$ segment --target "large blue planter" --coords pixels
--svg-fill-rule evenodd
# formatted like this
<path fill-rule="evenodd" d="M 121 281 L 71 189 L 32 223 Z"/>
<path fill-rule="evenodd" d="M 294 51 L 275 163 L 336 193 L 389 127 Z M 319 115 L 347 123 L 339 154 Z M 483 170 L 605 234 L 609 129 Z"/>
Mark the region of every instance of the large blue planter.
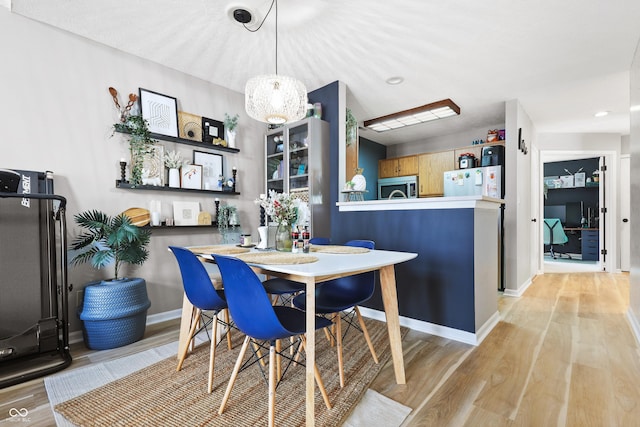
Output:
<path fill-rule="evenodd" d="M 83 323 L 83 334 L 86 346 L 92 349 L 100 350 L 120 347 L 138 341 L 143 337 L 145 331 L 147 311 L 151 304 L 147 294 L 145 279 L 131 278 L 109 281 L 91 282 L 85 287 L 83 306 L 79 316 Z"/>

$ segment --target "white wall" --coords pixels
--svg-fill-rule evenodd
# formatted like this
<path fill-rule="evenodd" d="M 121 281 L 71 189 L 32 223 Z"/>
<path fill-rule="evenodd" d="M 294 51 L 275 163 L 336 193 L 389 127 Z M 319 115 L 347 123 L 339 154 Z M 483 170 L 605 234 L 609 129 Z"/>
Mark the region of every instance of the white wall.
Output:
<path fill-rule="evenodd" d="M 431 152 L 446 151 L 472 145 L 474 140 L 486 140 L 488 130 L 493 129 L 505 129 L 504 123 L 500 123 L 462 130 L 456 133 L 434 137 L 427 138 L 420 141 L 388 146 L 387 151 L 387 158 Z"/>
<path fill-rule="evenodd" d="M 640 236 L 640 174 L 636 173 L 640 170 L 640 108 L 640 64 L 640 42 L 637 47 L 631 69 L 631 90 L 630 99 L 632 108 L 631 117 L 630 147 L 631 155 L 631 202 L 630 207 L 631 213 L 630 218 L 631 236 L 635 237 Z M 637 339 L 640 340 L 640 239 L 632 238 L 631 243 L 630 297 L 630 301 L 629 316 Z"/>
<path fill-rule="evenodd" d="M 245 113 L 243 95 L 45 25 L 29 20 L 0 7 L 0 52 L 4 53 L 0 72 L 0 103 L 2 158 L 0 167 L 54 172 L 56 193 L 68 199 L 67 220 L 71 239 L 76 233 L 73 214 L 89 209 L 99 209 L 114 215 L 130 207 L 148 207 L 151 200 L 162 200 L 164 216 L 171 216 L 171 201 L 199 201 L 203 210 L 214 212 L 213 196 L 169 192 L 117 190 L 114 182 L 120 175 L 118 163 L 121 157 L 129 158 L 128 145 L 121 135 L 111 136 L 112 125 L 117 121 L 117 112 L 107 89 L 111 85 L 121 93 L 121 103 L 125 103 L 127 95 L 141 87 L 176 97 L 179 110 L 222 120 L 225 112 L 240 114 L 237 146 L 242 151 L 236 154 L 224 152 L 226 174 L 233 165 L 238 168 L 238 190 L 242 196 L 218 196 L 223 201 L 238 206 L 242 227 L 253 232 L 259 224 L 259 210 L 253 201 L 263 190 L 263 125 L 248 118 Z M 217 230 L 210 228 L 205 231 L 172 230 L 153 232 L 150 260 L 137 270 L 128 274 L 146 278 L 152 303 L 150 314 L 181 308 L 181 282 L 175 261 L 167 250 L 169 244 L 181 245 L 210 244 L 219 242 Z M 87 266 L 70 268 L 69 280 L 74 286 L 74 292 L 70 295 L 72 330 L 77 329 L 79 324 L 75 318 L 75 291 L 88 281 L 112 277 L 112 269 L 98 272 Z M 169 150 L 176 148 L 191 160 L 193 147 L 161 142 Z"/>

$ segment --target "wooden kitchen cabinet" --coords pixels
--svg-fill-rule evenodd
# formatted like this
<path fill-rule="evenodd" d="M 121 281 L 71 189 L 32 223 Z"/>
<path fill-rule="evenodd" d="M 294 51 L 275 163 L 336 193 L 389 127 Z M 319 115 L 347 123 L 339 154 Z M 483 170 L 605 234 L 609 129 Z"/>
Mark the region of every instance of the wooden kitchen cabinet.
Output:
<path fill-rule="evenodd" d="M 454 151 L 445 151 L 441 152 L 429 153 L 418 155 L 418 173 L 419 197 L 432 197 L 443 196 L 444 190 L 444 172 L 449 171 L 454 169 L 455 163 Z"/>
<path fill-rule="evenodd" d="M 378 160 L 378 172 L 379 178 L 386 178 L 403 176 L 418 175 L 418 160 L 417 156 L 413 155 L 411 156 L 407 156 L 396 158 Z"/>

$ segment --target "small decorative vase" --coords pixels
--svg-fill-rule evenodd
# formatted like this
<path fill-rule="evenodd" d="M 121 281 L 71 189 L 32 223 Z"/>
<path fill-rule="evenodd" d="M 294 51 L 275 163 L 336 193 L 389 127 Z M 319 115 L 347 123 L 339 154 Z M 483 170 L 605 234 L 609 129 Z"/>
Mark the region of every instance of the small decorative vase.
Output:
<path fill-rule="evenodd" d="M 169 187 L 176 188 L 180 188 L 180 173 L 178 169 L 176 168 L 170 168 L 169 171 Z"/>
<path fill-rule="evenodd" d="M 236 148 L 236 131 L 235 129 L 233 130 L 226 130 L 226 135 L 227 143 L 229 148 Z"/>
<path fill-rule="evenodd" d="M 357 168 L 356 170 L 356 174 L 350 181 L 354 183 L 353 188 L 353 190 L 358 191 L 365 191 L 366 189 L 366 180 L 364 176 L 363 174 L 362 176 L 363 169 L 361 168 Z"/>
<path fill-rule="evenodd" d="M 291 252 L 293 243 L 291 234 L 290 227 L 283 224 L 279 224 L 275 235 L 276 251 Z"/>

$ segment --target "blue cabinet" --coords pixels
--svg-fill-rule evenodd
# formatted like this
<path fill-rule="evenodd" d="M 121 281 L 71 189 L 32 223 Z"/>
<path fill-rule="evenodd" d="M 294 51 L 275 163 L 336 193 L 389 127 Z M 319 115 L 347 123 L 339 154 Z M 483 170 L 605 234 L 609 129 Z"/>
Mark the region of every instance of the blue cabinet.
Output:
<path fill-rule="evenodd" d="M 599 258 L 599 229 L 590 229 L 588 230 L 582 230 L 581 235 L 582 256 L 582 260 L 589 261 L 597 261 Z"/>

